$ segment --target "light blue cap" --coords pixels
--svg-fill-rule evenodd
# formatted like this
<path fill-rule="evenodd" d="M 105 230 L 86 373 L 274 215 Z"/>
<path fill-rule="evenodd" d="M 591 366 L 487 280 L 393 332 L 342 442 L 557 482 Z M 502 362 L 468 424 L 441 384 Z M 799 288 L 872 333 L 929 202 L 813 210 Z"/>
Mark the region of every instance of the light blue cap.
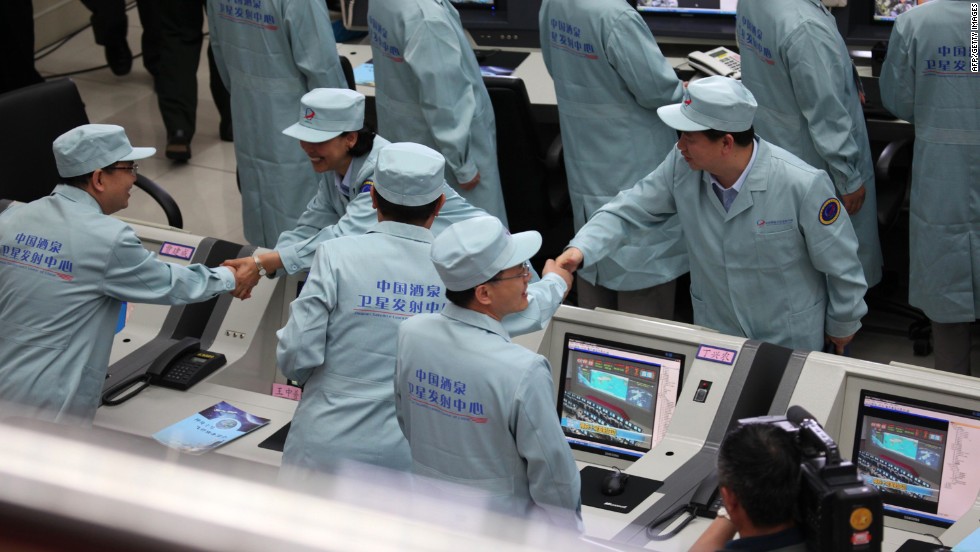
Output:
<path fill-rule="evenodd" d="M 757 102 L 751 92 L 739 81 L 726 77 L 712 76 L 693 81 L 685 88 L 683 102 L 665 106 L 656 109 L 659 116 L 669 127 L 685 132 L 701 131 L 711 129 L 727 132 L 739 132 L 747 130 L 751 127 L 757 106 Z"/>
<path fill-rule="evenodd" d="M 320 143 L 331 139 L 345 132 L 360 130 L 364 125 L 365 97 L 360 93 L 349 89 L 317 88 L 302 96 L 299 121 L 281 132 L 285 135 L 311 143 Z"/>
<path fill-rule="evenodd" d="M 405 142 L 389 144 L 380 150 L 376 166 L 374 188 L 384 199 L 395 204 L 405 206 L 419 206 L 428 204 L 437 199 L 443 192 L 445 160 L 443 156 L 435 150 L 419 144 Z"/>
<path fill-rule="evenodd" d="M 75 128 L 59 136 L 53 143 L 53 151 L 59 175 L 64 178 L 83 175 L 108 166 L 120 161 L 132 161 L 147 158 L 155 154 L 156 149 L 152 147 L 133 148 L 123 128 L 117 125 L 95 124 L 86 124 Z"/>
<path fill-rule="evenodd" d="M 432 242 L 431 257 L 436 269 L 448 289 L 454 291 L 466 290 L 487 282 L 502 270 L 516 266 L 531 258 L 541 247 L 543 237 L 536 231 L 527 231 L 512 235 L 495 216 L 481 216 L 455 223 L 440 233 Z"/>

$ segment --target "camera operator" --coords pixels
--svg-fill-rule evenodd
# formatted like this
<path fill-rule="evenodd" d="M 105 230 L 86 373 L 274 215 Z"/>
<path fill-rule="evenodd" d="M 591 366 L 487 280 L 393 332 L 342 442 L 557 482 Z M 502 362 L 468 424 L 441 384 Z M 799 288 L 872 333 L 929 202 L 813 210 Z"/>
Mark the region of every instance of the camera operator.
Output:
<path fill-rule="evenodd" d="M 800 455 L 790 434 L 774 425 L 764 424 L 749 424 L 738 427 L 727 434 L 720 447 L 717 464 L 720 491 L 727 514 L 721 513 L 692 547 L 691 551 L 742 550 L 790 552 L 805 551 L 807 547 L 794 519 L 800 483 Z M 732 540 L 737 532 L 741 538 Z"/>

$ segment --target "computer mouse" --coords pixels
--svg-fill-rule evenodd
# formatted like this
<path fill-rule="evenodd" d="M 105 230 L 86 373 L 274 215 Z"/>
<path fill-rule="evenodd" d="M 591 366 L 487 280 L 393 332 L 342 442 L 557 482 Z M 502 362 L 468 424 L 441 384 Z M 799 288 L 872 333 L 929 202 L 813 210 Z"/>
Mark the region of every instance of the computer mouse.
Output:
<path fill-rule="evenodd" d="M 602 480 L 601 493 L 607 496 L 616 496 L 622 494 L 625 490 L 630 476 L 617 469 L 608 473 Z"/>

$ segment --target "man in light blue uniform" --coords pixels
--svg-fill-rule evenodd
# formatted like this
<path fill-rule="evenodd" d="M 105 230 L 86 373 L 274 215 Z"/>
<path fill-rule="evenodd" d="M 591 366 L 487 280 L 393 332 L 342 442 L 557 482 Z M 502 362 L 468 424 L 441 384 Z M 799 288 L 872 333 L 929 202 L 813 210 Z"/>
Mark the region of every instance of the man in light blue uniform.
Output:
<path fill-rule="evenodd" d="M 625 0 L 544 0 L 539 16 L 542 56 L 555 84 L 575 230 L 580 229 L 598 208 L 654 170 L 672 149 L 678 135 L 657 117 L 655 109 L 681 100 L 683 88 L 643 19 Z M 578 305 L 586 308 L 602 307 L 664 318 L 673 318 L 676 278 L 689 270 L 679 222 L 673 217 L 643 233 L 631 236 L 610 256 L 579 271 Z"/>
<path fill-rule="evenodd" d="M 835 18 L 819 0 L 742 0 L 737 7 L 737 38 L 741 54 L 742 81 L 758 100 L 759 107 L 754 124 L 760 137 L 793 153 L 812 166 L 827 172 L 851 219 L 859 244 L 858 252 L 868 287 L 880 282 L 882 271 L 882 258 L 877 226 L 877 209 L 872 156 L 858 88 L 857 75 L 844 42 L 838 31 Z"/>
<path fill-rule="evenodd" d="M 578 232 L 557 263 L 571 269 L 600 260 L 630 233 L 644 231 L 647 225 L 678 214 L 691 256 L 691 292 L 695 323 L 720 331 L 802 350 L 821 350 L 828 338 L 840 353 L 860 327 L 860 318 L 868 311 L 863 300 L 866 286 L 857 253 L 857 239 L 825 172 L 809 167 L 797 157 L 754 136 L 752 124 L 756 99 L 740 82 L 724 77 L 710 77 L 690 83 L 682 103 L 660 108 L 657 113 L 670 126 L 682 132 L 676 148 L 656 170 L 605 206 Z"/>
<path fill-rule="evenodd" d="M 884 106 L 897 116 L 915 124 L 913 172 L 910 207 L 910 303 L 922 309 L 933 322 L 936 368 L 970 375 L 971 324 L 980 316 L 980 209 L 977 203 L 980 186 L 980 75 L 970 68 L 970 38 L 966 23 L 970 18 L 970 4 L 964 0 L 943 0 L 919 6 L 896 19 L 880 79 L 881 95 Z"/>
<path fill-rule="evenodd" d="M 0 417 L 15 415 L 60 422 L 90 424 L 98 407 L 108 365 L 113 336 L 124 301 L 164 304 L 180 304 L 206 300 L 236 287 L 234 274 L 227 268 L 211 269 L 199 264 L 183 266 L 162 262 L 144 248 L 131 226 L 109 215 L 126 207 L 136 176 L 136 160 L 152 156 L 155 148 L 133 148 L 121 127 L 110 125 L 82 125 L 58 137 L 52 145 L 59 173 L 65 180 L 49 196 L 24 205 L 13 205 L 0 215 Z"/>
<path fill-rule="evenodd" d="M 299 297 L 291 304 L 288 324 L 278 332 L 277 360 L 280 369 L 287 378 L 305 383 L 304 394 L 298 406 L 284 448 L 283 465 L 287 472 L 295 469 L 329 471 L 346 461 L 357 461 L 405 471 L 411 467 L 409 448 L 395 420 L 393 388 L 397 328 L 403 321 L 419 313 L 439 313 L 444 305 L 443 283 L 429 259 L 432 235 L 429 229 L 444 200 L 442 193 L 444 160 L 440 154 L 422 145 L 398 142 L 382 149 L 378 157 L 377 179 L 370 196 L 378 206 L 378 223 L 364 235 L 348 236 L 325 242 L 319 246 L 313 267 Z"/>
<path fill-rule="evenodd" d="M 373 0 L 369 5 L 368 11 L 376 87 L 376 102 L 379 133 L 392 141 L 411 141 L 426 145 L 441 152 L 447 159 L 446 181 L 470 203 L 507 222 L 497 162 L 495 121 L 493 110 L 477 61 L 462 28 L 458 13 L 448 0 Z"/>
<path fill-rule="evenodd" d="M 243 284 L 235 292 L 236 297 L 247 297 L 252 287 L 258 282 L 261 272 L 281 274 L 280 269 L 290 274 L 309 269 L 319 245 L 337 237 L 364 234 L 377 223 L 377 215 L 369 191 L 373 184 L 378 153 L 389 142 L 364 128 L 364 96 L 356 92 L 337 89 L 316 89 L 302 97 L 299 121 L 282 132 L 300 140 L 304 150 L 309 150 L 313 168 L 320 173 L 317 196 L 309 203 L 296 228 L 281 235 L 274 251 L 248 258 L 225 262 L 243 274 Z M 529 308 L 507 317 L 507 328 L 514 336 L 543 329 L 561 303 L 571 284 L 570 275 L 549 262 L 543 270 L 544 277 L 531 284 L 529 293 L 532 297 Z M 469 203 L 443 182 L 444 205 L 432 227 L 432 233 L 437 234 L 455 222 L 488 214 Z M 338 156 L 329 142 L 349 138 L 353 140 L 349 164 L 342 176 L 329 159 Z M 363 147 L 369 140 L 372 144 L 369 151 Z M 366 150 L 355 156 L 358 149 Z"/>
<path fill-rule="evenodd" d="M 526 287 L 530 274 L 526 261 L 540 249 L 541 237 L 534 231 L 510 235 L 497 218 L 482 217 L 456 223 L 433 240 L 431 260 L 446 286 L 449 302 L 441 314 L 423 314 L 406 321 L 399 328 L 395 388 L 397 419 L 411 447 L 412 467 L 416 474 L 473 487 L 459 493 L 485 501 L 485 506 L 520 518 L 543 510 L 550 520 L 564 526 L 581 527 L 579 473 L 557 418 L 551 371 L 547 359 L 511 342 L 508 332 L 499 321 L 507 315 L 527 307 Z"/>
<path fill-rule="evenodd" d="M 293 229 L 307 204 L 316 192 L 316 176 L 309 171 L 307 157 L 291 139 L 276 132 L 293 121 L 298 100 L 308 91 L 318 87 L 341 88 L 346 86 L 338 55 L 328 12 L 323 2 L 300 0 L 265 0 L 248 8 L 233 0 L 207 0 L 211 47 L 223 82 L 230 92 L 234 127 L 234 142 L 242 195 L 244 232 L 247 240 L 254 245 L 271 247 L 282 232 Z"/>

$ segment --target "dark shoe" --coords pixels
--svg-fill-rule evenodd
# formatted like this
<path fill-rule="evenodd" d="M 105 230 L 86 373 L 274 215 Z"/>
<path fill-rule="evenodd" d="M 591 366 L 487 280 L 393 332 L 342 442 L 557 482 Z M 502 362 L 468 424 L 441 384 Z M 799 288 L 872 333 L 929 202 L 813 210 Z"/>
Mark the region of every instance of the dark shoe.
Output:
<path fill-rule="evenodd" d="M 191 151 L 189 143 L 189 139 L 186 135 L 184 131 L 180 130 L 173 134 L 168 140 L 167 146 L 165 150 L 165 156 L 169 159 L 180 162 L 188 161 L 191 157 Z"/>
<path fill-rule="evenodd" d="M 230 142 L 234 142 L 233 135 L 233 128 L 232 123 L 229 119 L 228 121 L 221 121 L 219 128 L 219 136 L 222 141 Z"/>
<path fill-rule="evenodd" d="M 105 54 L 107 63 L 112 73 L 118 76 L 123 76 L 131 72 L 133 56 L 126 40 L 123 40 L 112 44 L 105 45 Z"/>

